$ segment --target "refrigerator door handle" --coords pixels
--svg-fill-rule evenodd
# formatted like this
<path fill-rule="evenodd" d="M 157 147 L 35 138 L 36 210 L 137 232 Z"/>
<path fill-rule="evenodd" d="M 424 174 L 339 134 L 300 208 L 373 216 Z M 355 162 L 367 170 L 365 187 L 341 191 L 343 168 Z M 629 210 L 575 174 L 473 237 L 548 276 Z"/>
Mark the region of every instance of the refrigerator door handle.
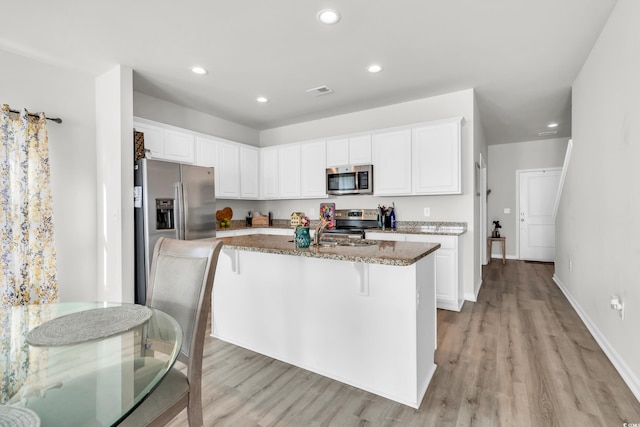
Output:
<path fill-rule="evenodd" d="M 175 203 L 176 215 L 177 219 L 175 228 L 176 232 L 176 239 L 181 240 L 185 240 L 185 224 L 184 193 L 184 187 L 182 182 L 177 182 L 174 184 L 175 194 Z"/>

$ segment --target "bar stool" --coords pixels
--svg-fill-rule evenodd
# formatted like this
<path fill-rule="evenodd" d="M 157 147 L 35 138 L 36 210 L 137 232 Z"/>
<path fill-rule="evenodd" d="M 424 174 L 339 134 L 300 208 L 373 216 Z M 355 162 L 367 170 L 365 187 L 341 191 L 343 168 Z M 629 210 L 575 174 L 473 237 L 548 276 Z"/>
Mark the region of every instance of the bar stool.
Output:
<path fill-rule="evenodd" d="M 488 245 L 489 263 L 491 262 L 492 246 L 493 241 L 501 242 L 502 246 L 502 263 L 505 264 L 506 262 L 506 237 L 488 237 L 488 242 L 487 243 Z"/>

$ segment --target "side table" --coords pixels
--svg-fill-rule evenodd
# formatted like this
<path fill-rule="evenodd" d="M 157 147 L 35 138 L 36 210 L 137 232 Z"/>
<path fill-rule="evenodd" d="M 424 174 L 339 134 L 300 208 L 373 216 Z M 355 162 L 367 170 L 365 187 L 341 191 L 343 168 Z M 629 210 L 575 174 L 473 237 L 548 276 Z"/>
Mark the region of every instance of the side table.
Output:
<path fill-rule="evenodd" d="M 505 264 L 506 262 L 506 237 L 498 237 L 496 238 L 492 237 L 488 237 L 488 246 L 489 264 L 491 261 L 492 248 L 492 244 L 495 240 L 497 242 L 501 242 L 502 246 L 502 263 Z"/>

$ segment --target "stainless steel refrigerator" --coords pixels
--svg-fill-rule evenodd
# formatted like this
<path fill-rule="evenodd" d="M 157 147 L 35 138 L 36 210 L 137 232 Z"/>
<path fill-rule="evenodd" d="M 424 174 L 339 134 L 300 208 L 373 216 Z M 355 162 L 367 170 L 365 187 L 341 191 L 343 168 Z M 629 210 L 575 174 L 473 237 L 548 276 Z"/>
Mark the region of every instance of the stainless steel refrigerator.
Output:
<path fill-rule="evenodd" d="M 135 303 L 145 304 L 147 283 L 154 247 L 160 236 L 184 240 L 191 240 L 215 237 L 216 217 L 214 179 L 214 168 L 202 167 L 148 159 L 142 159 L 135 162 L 134 174 L 135 246 L 136 265 L 135 280 Z"/>

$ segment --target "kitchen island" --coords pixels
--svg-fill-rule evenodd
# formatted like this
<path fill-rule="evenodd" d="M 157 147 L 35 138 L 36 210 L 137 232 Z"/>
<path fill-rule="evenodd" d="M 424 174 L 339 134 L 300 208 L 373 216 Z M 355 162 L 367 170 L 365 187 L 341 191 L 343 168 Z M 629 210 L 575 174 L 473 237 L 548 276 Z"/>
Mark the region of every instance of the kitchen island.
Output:
<path fill-rule="evenodd" d="M 436 346 L 435 253 L 440 244 L 397 242 L 376 242 L 362 246 L 340 246 L 296 248 L 290 236 L 251 235 L 221 238 L 225 245 L 218 262 L 213 295 L 212 332 L 215 337 L 385 397 L 418 409 L 435 368 L 434 353 Z"/>

